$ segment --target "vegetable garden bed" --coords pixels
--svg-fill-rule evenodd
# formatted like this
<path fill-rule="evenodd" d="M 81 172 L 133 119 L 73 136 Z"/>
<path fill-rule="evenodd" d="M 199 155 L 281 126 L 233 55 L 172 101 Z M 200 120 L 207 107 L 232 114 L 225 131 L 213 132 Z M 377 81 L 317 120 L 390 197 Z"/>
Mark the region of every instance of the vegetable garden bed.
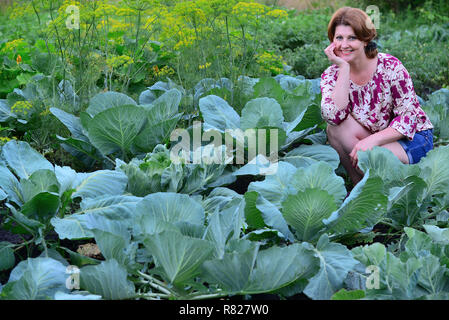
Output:
<path fill-rule="evenodd" d="M 316 101 L 320 96 L 314 81 L 282 75 L 274 79 L 248 79 L 248 100 L 240 115 L 221 97 L 209 94 L 205 81 L 192 94 L 198 98 L 203 135 L 210 130 L 223 134 L 226 128 L 274 128 L 278 130 L 279 156 L 275 170 L 266 174 L 264 162 L 250 162 L 245 164 L 192 162 L 194 150 L 178 164 L 164 143 L 175 128 L 183 121 L 177 107 L 185 94 L 162 82 L 142 93 L 138 103 L 123 94 L 111 92 L 97 94 L 80 118 L 56 108 L 50 110 L 71 132 L 71 137 L 58 137 L 65 148 L 88 163 L 102 161 L 104 169 L 84 173 L 52 164 L 25 142 L 9 141 L 2 148 L 1 177 L 3 228 L 24 237 L 25 241 L 3 241 L 1 246 L 2 270 L 9 270 L 9 280 L 2 285 L 1 297 L 8 299 L 137 299 L 210 299 L 219 297 L 246 296 L 268 293 L 287 298 L 301 293 L 311 299 L 368 298 L 383 299 L 443 298 L 447 296 L 448 204 L 449 146 L 438 146 L 416 165 L 403 165 L 390 151 L 378 147 L 360 154 L 359 166 L 366 174 L 348 195 L 344 179 L 335 173 L 339 166 L 338 155 L 326 142 Z M 78 253 L 79 244 L 96 243 L 104 261 Z M 204 161 L 210 157 L 209 140 L 198 146 Z M 27 246 L 29 258 L 19 261 L 13 251 Z M 303 107 L 292 109 L 291 101 L 301 99 Z M 67 286 L 67 279 L 75 280 L 73 287 Z M 233 136 L 234 146 L 238 146 L 238 136 Z M 215 150 L 223 150 L 230 145 L 221 145 Z M 153 148 L 151 153 L 141 153 L 146 148 Z M 445 91 L 434 94 L 445 98 Z M 69 270 L 79 270 L 75 277 Z"/>
<path fill-rule="evenodd" d="M 143 0 L 115 1 L 81 1 L 81 29 L 70 29 L 66 24 L 70 1 L 45 0 L 11 8 L 8 18 L 22 20 L 13 31 L 0 24 L 0 51 L 3 62 L 0 66 L 0 244 L 0 299 L 110 300 L 243 299 L 449 299 L 449 89 L 440 88 L 419 101 L 434 126 L 435 148 L 416 165 L 403 165 L 389 150 L 378 147 L 358 154 L 359 165 L 365 176 L 355 187 L 348 180 L 336 152 L 328 143 L 320 110 L 320 78 L 311 79 L 292 73 L 281 56 L 261 46 L 265 29 L 280 30 L 273 45 L 291 56 L 300 55 L 296 69 L 314 64 L 311 72 L 316 72 L 324 56 L 313 60 L 301 52 L 322 53 L 320 37 L 308 33 L 309 27 L 319 28 L 310 15 L 295 38 L 290 38 L 300 20 L 284 9 L 275 9 L 250 1 L 156 1 Z M 447 38 L 446 27 L 437 25 L 416 34 L 438 40 Z M 316 21 L 324 25 L 329 17 L 320 13 Z M 447 72 L 443 70 L 431 82 L 433 87 Z M 386 45 L 394 45 L 399 32 L 386 40 Z"/>

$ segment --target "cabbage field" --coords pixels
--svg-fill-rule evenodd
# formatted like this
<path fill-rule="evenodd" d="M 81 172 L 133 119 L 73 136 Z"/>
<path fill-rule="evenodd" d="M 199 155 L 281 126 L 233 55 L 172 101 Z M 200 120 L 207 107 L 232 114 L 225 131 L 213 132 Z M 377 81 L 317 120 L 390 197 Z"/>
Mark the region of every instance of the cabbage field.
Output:
<path fill-rule="evenodd" d="M 260 38 L 265 26 L 293 19 L 290 10 L 249 1 L 64 1 L 38 0 L 25 2 L 15 1 L 1 13 L 0 46 L 0 162 L 0 300 L 170 300 L 251 299 L 263 294 L 282 299 L 343 300 L 354 299 L 417 300 L 449 299 L 449 89 L 442 87 L 422 96 L 419 101 L 434 125 L 435 147 L 418 164 L 404 165 L 388 149 L 377 147 L 359 154 L 359 166 L 365 177 L 354 187 L 340 164 L 337 152 L 328 144 L 320 108 L 320 79 L 293 73 L 285 61 Z M 71 5 L 80 10 L 79 28 L 68 28 L 77 21 L 76 9 L 66 10 Z M 6 18 L 22 23 L 14 31 Z"/>

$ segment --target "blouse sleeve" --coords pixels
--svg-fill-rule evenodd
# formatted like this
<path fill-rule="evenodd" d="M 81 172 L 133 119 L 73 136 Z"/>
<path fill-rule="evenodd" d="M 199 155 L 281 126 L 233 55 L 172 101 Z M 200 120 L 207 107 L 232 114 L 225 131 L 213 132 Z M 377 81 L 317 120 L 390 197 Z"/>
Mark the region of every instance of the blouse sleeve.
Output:
<path fill-rule="evenodd" d="M 410 140 L 412 140 L 416 131 L 418 122 L 420 115 L 420 106 L 415 92 L 413 86 L 411 78 L 405 67 L 400 63 L 394 68 L 391 84 L 391 92 L 393 101 L 393 114 L 394 118 L 390 122 L 389 126 L 395 129 Z"/>
<path fill-rule="evenodd" d="M 320 84 L 322 96 L 321 105 L 321 114 L 323 119 L 327 122 L 332 125 L 338 125 L 346 119 L 350 111 L 349 109 L 350 103 L 343 110 L 339 110 L 334 102 L 331 97 L 333 90 L 334 90 L 337 77 L 337 69 L 330 67 L 324 71 L 322 75 Z"/>

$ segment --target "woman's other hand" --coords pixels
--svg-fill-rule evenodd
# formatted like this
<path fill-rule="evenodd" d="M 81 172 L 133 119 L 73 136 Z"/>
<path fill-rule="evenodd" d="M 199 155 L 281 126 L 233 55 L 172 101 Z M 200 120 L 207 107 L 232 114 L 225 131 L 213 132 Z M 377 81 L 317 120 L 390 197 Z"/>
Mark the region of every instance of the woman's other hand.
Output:
<path fill-rule="evenodd" d="M 349 66 L 349 64 L 343 59 L 337 56 L 334 51 L 336 47 L 334 42 L 332 42 L 324 51 L 330 62 L 337 65 L 339 67 L 341 67 L 347 65 Z"/>
<path fill-rule="evenodd" d="M 370 150 L 375 146 L 379 146 L 379 142 L 376 140 L 376 136 L 375 135 L 371 135 L 359 141 L 353 148 L 350 154 L 349 155 L 351 162 L 352 165 L 355 169 L 358 165 L 358 157 L 357 152 L 359 151 L 363 151 Z"/>

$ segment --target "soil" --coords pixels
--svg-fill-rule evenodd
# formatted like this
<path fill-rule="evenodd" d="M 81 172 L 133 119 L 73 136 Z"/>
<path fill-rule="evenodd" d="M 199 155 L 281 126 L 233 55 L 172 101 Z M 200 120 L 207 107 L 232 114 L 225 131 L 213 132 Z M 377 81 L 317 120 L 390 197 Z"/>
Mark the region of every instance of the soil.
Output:
<path fill-rule="evenodd" d="M 225 186 L 228 188 L 238 193 L 243 195 L 244 193 L 248 191 L 248 186 L 251 182 L 256 181 L 255 176 L 251 175 L 240 175 L 242 176 L 237 176 L 237 180 L 233 183 L 229 185 Z M 264 179 L 264 177 L 261 178 Z"/>
<path fill-rule="evenodd" d="M 52 231 L 45 237 L 47 242 L 58 242 L 60 247 L 64 247 L 74 252 L 77 252 L 86 256 L 101 260 L 104 260 L 97 246 L 92 239 L 80 240 L 67 240 L 69 239 L 60 240 L 56 232 Z M 32 238 L 32 236 L 28 234 L 15 234 L 9 230 L 5 230 L 2 226 L 5 217 L 0 215 L 0 242 L 6 241 L 15 244 L 20 244 Z M 16 258 L 16 263 L 20 262 L 26 256 L 33 258 L 38 256 L 42 253 L 37 246 L 33 246 L 29 253 L 28 248 L 24 246 L 25 247 L 19 249 L 15 252 Z M 2 281 L 6 273 L 10 271 L 7 270 L 0 273 L 0 283 L 4 283 Z"/>
<path fill-rule="evenodd" d="M 85 244 L 79 245 L 77 250 L 76 251 L 76 252 L 85 256 L 90 257 L 96 259 L 104 260 L 104 257 L 103 257 L 99 248 L 96 243 L 87 243 Z"/>
<path fill-rule="evenodd" d="M 0 227 L 0 242 L 5 241 L 15 244 L 19 244 L 23 242 L 25 238 L 25 240 L 29 240 L 30 237 L 26 235 L 21 235 L 15 234 L 11 232 Z M 3 216 L 0 216 L 0 226 L 2 225 L 4 218 Z"/>
<path fill-rule="evenodd" d="M 389 236 L 381 235 L 380 236 L 376 236 L 373 240 L 373 242 L 379 242 L 385 245 L 386 246 L 391 243 L 399 239 L 401 235 L 393 235 Z M 376 233 L 387 234 L 385 233 L 390 233 L 390 227 L 381 223 L 379 223 L 373 227 L 373 231 Z"/>

